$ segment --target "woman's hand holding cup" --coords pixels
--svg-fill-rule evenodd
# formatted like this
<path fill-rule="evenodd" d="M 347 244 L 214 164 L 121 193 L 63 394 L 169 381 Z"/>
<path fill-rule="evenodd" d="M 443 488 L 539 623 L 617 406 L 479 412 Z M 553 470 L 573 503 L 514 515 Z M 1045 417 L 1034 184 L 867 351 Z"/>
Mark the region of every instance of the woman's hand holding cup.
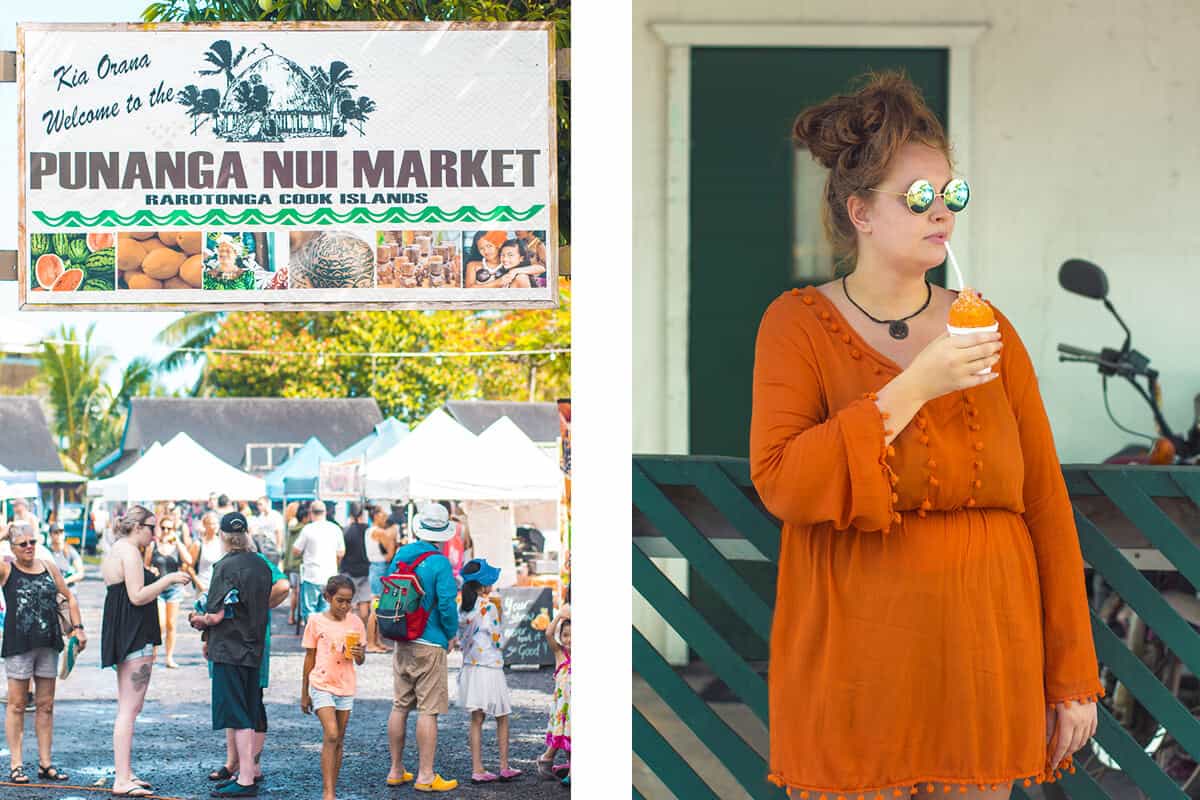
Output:
<path fill-rule="evenodd" d="M 948 333 L 943 333 L 924 348 L 902 374 L 910 380 L 913 387 L 926 402 L 951 392 L 973 388 L 995 379 L 1000 375 L 994 371 L 980 375 L 980 370 L 991 367 L 998 363 L 1003 345 L 999 332 L 987 332 L 977 334 L 952 336 Z"/>

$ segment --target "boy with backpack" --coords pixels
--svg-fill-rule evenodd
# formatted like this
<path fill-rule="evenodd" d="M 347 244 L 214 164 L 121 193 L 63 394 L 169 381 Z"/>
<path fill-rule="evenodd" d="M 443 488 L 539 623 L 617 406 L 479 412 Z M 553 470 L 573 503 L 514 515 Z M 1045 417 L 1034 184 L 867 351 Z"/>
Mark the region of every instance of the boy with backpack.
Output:
<path fill-rule="evenodd" d="M 415 780 L 414 789 L 425 792 L 445 792 L 457 787 L 457 780 L 447 780 L 434 772 L 438 715 L 447 713 L 449 707 L 447 653 L 456 643 L 454 637 L 458 630 L 457 587 L 450 561 L 440 553 L 437 544 L 449 540 L 456 530 L 445 507 L 434 502 L 422 506 L 412 525 L 417 541 L 401 547 L 393 558 L 377 611 L 381 636 L 396 641 L 393 662 L 394 691 L 393 706 L 388 726 L 392 767 L 386 780 L 389 786 L 399 786 Z M 415 708 L 419 713 L 416 729 L 420 766 L 415 776 L 404 769 L 403 758 L 408 713 Z"/>

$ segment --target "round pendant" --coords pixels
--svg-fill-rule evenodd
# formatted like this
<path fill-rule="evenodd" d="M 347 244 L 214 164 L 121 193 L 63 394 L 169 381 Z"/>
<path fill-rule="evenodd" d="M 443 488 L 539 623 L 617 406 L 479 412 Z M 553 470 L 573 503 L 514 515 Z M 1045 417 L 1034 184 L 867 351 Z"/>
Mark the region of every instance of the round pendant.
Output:
<path fill-rule="evenodd" d="M 895 339 L 904 339 L 908 336 L 909 330 L 907 323 L 901 320 L 891 321 L 889 328 L 889 334 Z"/>

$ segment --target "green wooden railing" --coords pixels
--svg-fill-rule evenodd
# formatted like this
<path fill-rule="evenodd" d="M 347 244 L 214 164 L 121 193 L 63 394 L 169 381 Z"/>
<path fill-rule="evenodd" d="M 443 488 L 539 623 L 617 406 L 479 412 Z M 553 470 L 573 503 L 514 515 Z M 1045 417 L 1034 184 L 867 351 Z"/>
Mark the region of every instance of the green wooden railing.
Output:
<path fill-rule="evenodd" d="M 746 460 L 719 457 L 635 456 L 633 460 L 633 588 L 688 645 L 691 661 L 705 667 L 765 727 L 768 722 L 767 686 L 761 668 L 766 661 L 780 541 L 778 522 L 765 511 L 751 484 Z M 1062 467 L 1073 505 L 1084 559 L 1192 672 L 1200 676 L 1200 635 L 1143 575 L 1142 570 L 1175 570 L 1200 588 L 1200 469 L 1185 467 L 1135 467 L 1100 465 L 1069 465 Z M 783 800 L 784 792 L 766 782 L 766 756 L 710 705 L 635 627 L 633 631 L 633 667 L 637 678 L 708 750 L 702 758 L 718 761 L 750 797 Z M 1200 722 L 1092 611 L 1092 624 L 1098 658 L 1193 758 L 1200 762 Z M 720 796 L 698 773 L 697 754 L 685 758 L 655 723 L 636 703 L 633 712 L 634 752 L 674 796 L 687 800 Z M 1096 741 L 1138 788 L 1154 800 L 1188 797 L 1104 707 L 1100 706 Z M 1043 790 L 1046 795 L 1088 799 L 1110 797 L 1082 768 Z M 654 557 L 684 558 L 690 568 L 686 596 L 653 562 Z M 1014 786 L 1012 797 L 1027 798 L 1020 786 Z M 1087 748 L 1077 754 L 1076 763 L 1086 761 Z M 635 785 L 634 797 L 647 794 Z"/>

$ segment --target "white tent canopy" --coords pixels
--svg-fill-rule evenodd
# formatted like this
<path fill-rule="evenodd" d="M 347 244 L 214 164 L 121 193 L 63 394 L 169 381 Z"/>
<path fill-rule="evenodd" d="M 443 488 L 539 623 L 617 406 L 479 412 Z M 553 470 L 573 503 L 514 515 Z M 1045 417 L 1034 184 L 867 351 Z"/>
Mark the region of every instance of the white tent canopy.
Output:
<path fill-rule="evenodd" d="M 196 442 L 183 431 L 156 449 L 157 442 L 131 467 L 114 477 L 89 483 L 89 494 L 93 494 L 93 485 L 100 484 L 100 492 L 106 500 L 115 501 L 142 500 L 146 501 L 204 497 L 210 494 L 225 494 L 232 498 L 251 500 L 265 495 L 265 481 L 241 471 L 218 458 Z"/>
<path fill-rule="evenodd" d="M 424 498 L 473 499 L 481 497 L 471 483 L 464 480 L 476 451 L 476 436 L 439 408 L 413 429 L 411 433 L 375 459 L 367 461 L 365 491 L 367 497 L 405 499 L 411 497 Z"/>
<path fill-rule="evenodd" d="M 491 498 L 528 501 L 537 500 L 558 501 L 562 495 L 562 478 L 558 465 L 522 431 L 509 417 L 505 416 L 496 421 L 478 436 L 477 443 L 479 456 L 473 465 L 479 481 L 489 483 L 504 492 Z"/>
<path fill-rule="evenodd" d="M 507 417 L 502 418 L 477 437 L 439 408 L 408 435 L 379 457 L 367 462 L 365 490 L 368 497 L 508 501 L 559 500 L 562 489 L 558 467 Z"/>

